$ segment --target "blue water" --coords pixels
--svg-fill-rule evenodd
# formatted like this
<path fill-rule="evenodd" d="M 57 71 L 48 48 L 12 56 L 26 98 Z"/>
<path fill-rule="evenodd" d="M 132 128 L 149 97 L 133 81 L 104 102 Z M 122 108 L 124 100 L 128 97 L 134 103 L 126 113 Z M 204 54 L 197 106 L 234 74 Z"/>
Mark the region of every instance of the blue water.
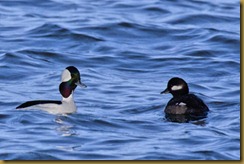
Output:
<path fill-rule="evenodd" d="M 140 160 L 240 160 L 240 5 L 238 0 L 219 0 L 215 1 L 181 0 L 145 0 L 141 1 L 131 0 L 105 0 L 101 1 L 91 0 L 0 0 L 0 7 L 0 117 L 0 159 L 5 160 L 93 160 L 102 159 L 121 160 L 125 159 Z M 159 94 L 165 88 L 169 79 L 177 75 L 187 81 L 191 91 L 203 99 L 210 109 L 208 117 L 204 119 L 187 123 L 170 122 L 165 119 L 163 109 L 172 96 Z M 65 116 L 52 115 L 38 110 L 20 111 L 14 108 L 27 100 L 50 99 L 61 100 L 58 89 L 61 73 L 68 65 L 75 65 L 80 71 L 82 80 L 88 87 L 84 89 L 76 88 L 74 97 L 78 108 L 77 113 Z"/>

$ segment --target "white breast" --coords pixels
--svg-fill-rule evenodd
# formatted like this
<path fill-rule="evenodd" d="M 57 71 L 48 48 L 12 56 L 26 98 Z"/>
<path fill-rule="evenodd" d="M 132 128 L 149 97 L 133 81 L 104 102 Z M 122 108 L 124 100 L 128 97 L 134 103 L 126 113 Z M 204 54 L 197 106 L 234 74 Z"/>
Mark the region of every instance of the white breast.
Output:
<path fill-rule="evenodd" d="M 74 102 L 73 97 L 73 93 L 67 98 L 63 98 L 62 103 L 63 104 L 56 104 L 52 103 L 40 104 L 35 105 L 25 108 L 24 108 L 20 110 L 25 110 L 36 109 L 45 111 L 51 114 L 64 114 L 73 113 L 77 111 L 77 108 Z"/>

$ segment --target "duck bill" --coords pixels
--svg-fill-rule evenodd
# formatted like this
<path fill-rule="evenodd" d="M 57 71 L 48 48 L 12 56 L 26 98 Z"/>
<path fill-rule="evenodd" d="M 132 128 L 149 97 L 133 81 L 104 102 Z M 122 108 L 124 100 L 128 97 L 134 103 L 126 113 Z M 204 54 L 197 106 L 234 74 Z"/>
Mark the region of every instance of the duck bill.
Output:
<path fill-rule="evenodd" d="M 83 83 L 79 81 L 75 83 L 76 85 L 81 87 L 82 88 L 86 88 L 87 86 Z"/>
<path fill-rule="evenodd" d="M 167 94 L 171 92 L 166 88 L 165 90 L 160 93 L 161 94 Z"/>

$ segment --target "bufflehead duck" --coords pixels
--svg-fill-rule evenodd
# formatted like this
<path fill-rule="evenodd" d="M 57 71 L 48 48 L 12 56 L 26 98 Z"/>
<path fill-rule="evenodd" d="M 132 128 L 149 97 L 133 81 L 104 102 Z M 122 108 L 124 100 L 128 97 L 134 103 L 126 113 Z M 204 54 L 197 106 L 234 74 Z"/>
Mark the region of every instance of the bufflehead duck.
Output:
<path fill-rule="evenodd" d="M 163 94 L 170 93 L 174 96 L 173 97 L 167 104 L 164 111 L 166 115 L 166 119 L 167 118 L 171 119 L 172 117 L 170 116 L 177 116 L 178 119 L 180 114 L 188 117 L 183 117 L 189 121 L 189 118 L 201 118 L 206 116 L 209 109 L 202 100 L 195 95 L 189 93 L 189 89 L 187 84 L 183 79 L 176 77 L 174 77 L 168 81 L 167 87 L 165 90 L 160 93 Z"/>
<path fill-rule="evenodd" d="M 15 108 L 18 109 L 40 109 L 48 112 L 52 114 L 63 114 L 72 113 L 76 112 L 77 109 L 73 99 L 73 95 L 74 91 L 77 86 L 83 87 L 87 86 L 81 82 L 80 79 L 80 74 L 77 68 L 73 66 L 68 66 L 62 73 L 60 86 L 59 84 L 59 90 L 62 96 L 62 101 L 48 100 L 42 100 L 28 101 Z"/>

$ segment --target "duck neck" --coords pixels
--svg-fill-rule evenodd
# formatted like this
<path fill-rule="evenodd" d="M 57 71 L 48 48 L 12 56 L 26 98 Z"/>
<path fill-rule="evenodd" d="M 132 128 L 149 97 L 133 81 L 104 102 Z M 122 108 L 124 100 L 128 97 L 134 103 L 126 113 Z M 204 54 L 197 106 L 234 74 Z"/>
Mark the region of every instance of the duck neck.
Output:
<path fill-rule="evenodd" d="M 64 102 L 74 102 L 73 97 L 73 90 L 72 92 L 67 98 L 63 97 L 62 100 Z"/>

